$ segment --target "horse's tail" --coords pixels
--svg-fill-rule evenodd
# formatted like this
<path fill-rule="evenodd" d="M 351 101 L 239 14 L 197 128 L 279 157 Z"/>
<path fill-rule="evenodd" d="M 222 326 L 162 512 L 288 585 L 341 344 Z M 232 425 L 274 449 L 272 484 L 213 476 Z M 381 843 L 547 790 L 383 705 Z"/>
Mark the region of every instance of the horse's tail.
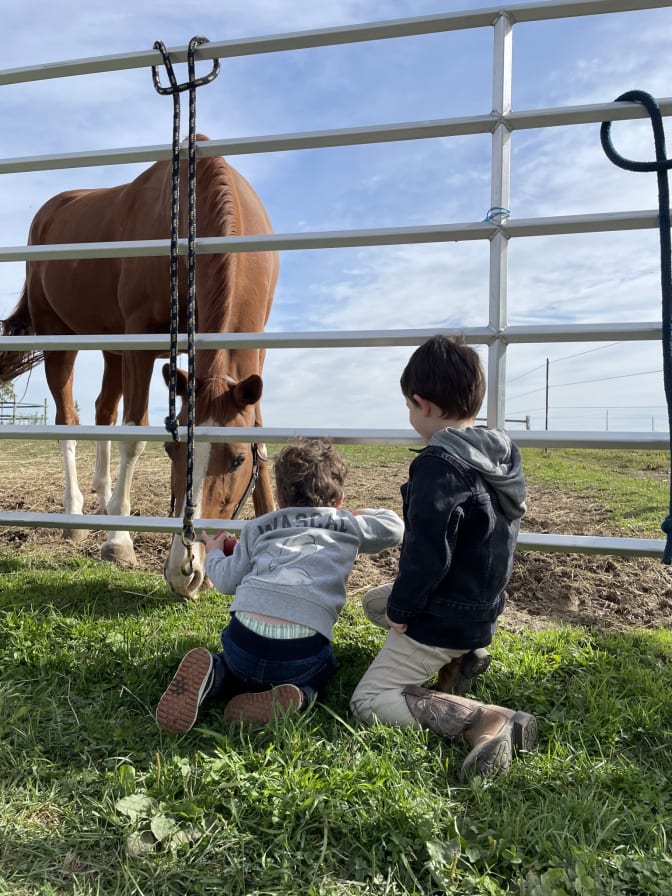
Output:
<path fill-rule="evenodd" d="M 43 353 L 29 350 L 25 351 L 18 350 L 12 351 L 2 350 L 0 354 L 0 384 L 5 384 L 10 382 L 20 375 L 32 369 L 43 361 Z M 0 336 L 26 336 L 33 335 L 34 331 L 28 303 L 26 286 L 24 285 L 20 300 L 9 316 L 4 320 L 0 320 Z"/>

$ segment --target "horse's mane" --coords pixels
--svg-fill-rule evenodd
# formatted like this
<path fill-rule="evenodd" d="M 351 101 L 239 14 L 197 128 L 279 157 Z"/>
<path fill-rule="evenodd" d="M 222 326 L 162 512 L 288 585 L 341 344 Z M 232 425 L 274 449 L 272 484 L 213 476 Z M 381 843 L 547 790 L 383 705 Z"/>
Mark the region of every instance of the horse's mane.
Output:
<path fill-rule="evenodd" d="M 232 172 L 223 157 L 207 157 L 199 160 L 197 173 L 199 194 L 202 198 L 197 219 L 198 236 L 239 236 L 239 210 L 233 182 Z M 200 256 L 199 262 L 204 262 L 205 274 L 205 289 L 198 304 L 199 331 L 204 332 L 222 332 L 223 322 L 229 310 L 227 305 L 233 290 L 233 280 L 235 273 L 236 255 L 231 253 L 219 253 L 208 256 Z"/>

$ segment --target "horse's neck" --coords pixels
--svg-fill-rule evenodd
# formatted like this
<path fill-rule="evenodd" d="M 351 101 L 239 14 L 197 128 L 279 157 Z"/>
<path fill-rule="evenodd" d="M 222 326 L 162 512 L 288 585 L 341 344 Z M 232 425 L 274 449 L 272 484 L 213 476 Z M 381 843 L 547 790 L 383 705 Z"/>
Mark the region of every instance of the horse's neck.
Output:
<path fill-rule="evenodd" d="M 236 257 L 228 255 L 199 256 L 197 260 L 197 328 L 200 333 L 238 333 L 263 329 L 263 324 L 250 319 L 249 308 L 246 312 L 246 290 L 238 288 L 236 278 Z M 207 377 L 232 376 L 237 380 L 254 372 L 258 372 L 258 350 L 224 349 L 200 349 L 196 356 L 197 375 Z"/>
<path fill-rule="evenodd" d="M 234 349 L 230 350 L 224 349 L 211 349 L 197 351 L 195 369 L 196 376 L 199 380 L 230 378 L 239 381 L 254 373 L 261 373 L 259 355 L 259 349 Z"/>
<path fill-rule="evenodd" d="M 207 333 L 238 333 L 263 331 L 267 315 L 267 301 L 261 298 L 260 283 L 268 278 L 266 256 L 229 253 L 199 255 L 197 263 L 197 299 L 199 332 Z M 201 160 L 202 182 L 207 182 L 209 187 L 199 208 L 197 228 L 199 233 L 205 235 L 236 236 L 243 232 L 254 232 L 264 229 L 255 216 L 260 214 L 244 188 L 240 193 L 239 176 L 220 156 Z M 260 349 L 222 349 L 199 351 L 197 368 L 210 376 L 228 375 L 239 380 L 253 373 L 260 373 Z"/>

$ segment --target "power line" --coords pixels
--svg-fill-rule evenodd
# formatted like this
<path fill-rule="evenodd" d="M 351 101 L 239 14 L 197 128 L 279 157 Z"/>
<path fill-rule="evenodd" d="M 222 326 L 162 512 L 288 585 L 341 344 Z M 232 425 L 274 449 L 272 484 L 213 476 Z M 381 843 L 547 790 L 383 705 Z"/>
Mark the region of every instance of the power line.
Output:
<path fill-rule="evenodd" d="M 545 364 L 539 364 L 534 367 L 529 369 L 524 373 L 518 376 L 511 379 L 507 379 L 507 385 L 509 386 L 513 383 L 523 378 L 536 371 L 545 367 Z"/>
<path fill-rule="evenodd" d="M 608 377 L 596 378 L 559 384 L 550 388 L 558 388 L 567 386 L 597 382 L 601 382 L 625 378 L 630 378 L 637 376 L 662 373 L 662 369 L 656 369 L 658 370 L 645 371 Z"/>
<path fill-rule="evenodd" d="M 592 353 L 623 344 L 623 341 L 602 345 L 592 349 L 590 349 L 557 359 L 553 359 L 553 363 L 558 363 L 562 361 L 570 359 L 584 355 Z"/>
<path fill-rule="evenodd" d="M 554 389 L 573 385 L 598 382 L 604 382 L 617 379 L 630 378 L 638 376 L 663 373 L 661 368 L 656 370 L 644 371 L 631 373 L 609 377 L 603 377 L 557 384 L 550 384 L 549 387 Z M 508 400 L 514 400 L 534 393 L 545 391 L 545 386 L 524 393 L 520 393 L 514 396 L 510 396 Z"/>
<path fill-rule="evenodd" d="M 556 364 L 569 359 L 592 353 L 623 344 L 623 341 L 617 342 L 599 346 L 595 348 L 576 353 L 570 355 L 552 359 L 552 363 Z M 536 371 L 545 367 L 545 364 L 539 364 L 529 369 L 524 373 L 507 381 L 509 386 L 513 383 L 523 378 Z"/>

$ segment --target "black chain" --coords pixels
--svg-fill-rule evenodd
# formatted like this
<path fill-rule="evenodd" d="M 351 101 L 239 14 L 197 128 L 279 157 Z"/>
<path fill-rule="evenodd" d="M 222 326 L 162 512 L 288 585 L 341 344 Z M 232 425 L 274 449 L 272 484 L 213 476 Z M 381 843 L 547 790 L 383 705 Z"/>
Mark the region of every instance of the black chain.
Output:
<path fill-rule="evenodd" d="M 668 514 L 661 526 L 667 537 L 662 562 L 669 565 L 672 561 L 672 269 L 670 201 L 668 172 L 672 167 L 672 159 L 667 158 L 662 114 L 656 101 L 649 93 L 633 89 L 617 97 L 616 102 L 637 102 L 644 106 L 650 118 L 653 131 L 656 160 L 652 162 L 637 162 L 623 157 L 614 150 L 610 134 L 611 122 L 602 122 L 600 135 L 602 146 L 608 158 L 616 165 L 627 170 L 641 172 L 656 172 L 658 183 L 662 305 L 662 337 L 664 385 L 667 405 L 671 460 L 670 479 L 670 498 Z"/>
<path fill-rule="evenodd" d="M 181 116 L 180 93 L 189 90 L 188 179 L 188 270 L 187 317 L 188 389 L 187 458 L 185 501 L 182 540 L 189 553 L 189 568 L 193 559 L 191 549 L 195 541 L 193 491 L 194 420 L 195 414 L 195 358 L 196 300 L 195 278 L 196 260 L 195 246 L 196 222 L 196 88 L 212 81 L 218 75 L 220 68 L 219 60 L 214 60 L 212 70 L 198 79 L 195 74 L 195 52 L 198 46 L 208 42 L 206 38 L 195 36 L 189 42 L 187 55 L 188 67 L 188 81 L 178 85 L 167 49 L 162 42 L 156 41 L 153 46 L 161 53 L 168 77 L 170 87 L 161 87 L 157 66 L 152 66 L 153 85 L 160 95 L 173 95 L 172 186 L 170 255 L 170 349 L 169 372 L 169 412 L 164 424 L 175 442 L 179 440 L 179 435 L 176 411 L 177 365 L 179 322 L 178 249 L 180 197 L 180 120 Z"/>

